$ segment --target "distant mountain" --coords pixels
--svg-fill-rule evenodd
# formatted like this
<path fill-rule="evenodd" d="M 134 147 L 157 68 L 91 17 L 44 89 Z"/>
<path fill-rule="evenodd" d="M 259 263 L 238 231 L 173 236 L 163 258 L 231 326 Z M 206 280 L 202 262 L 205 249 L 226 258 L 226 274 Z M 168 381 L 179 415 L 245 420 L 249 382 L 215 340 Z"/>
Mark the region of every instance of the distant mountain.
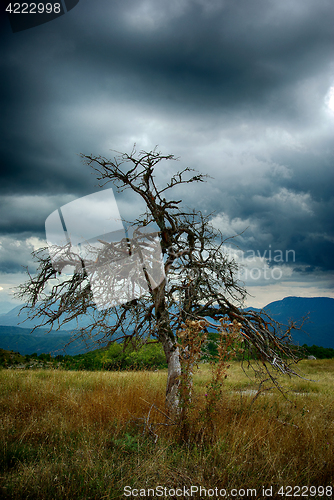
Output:
<path fill-rule="evenodd" d="M 68 354 L 72 355 L 84 353 L 101 346 L 90 340 L 87 346 L 84 341 L 78 340 L 72 342 L 65 349 L 65 347 L 70 340 L 74 332 L 80 328 L 91 324 L 91 318 L 89 314 L 79 319 L 78 322 L 74 320 L 62 325 L 61 330 L 52 329 L 50 333 L 46 328 L 37 328 L 32 332 L 33 328 L 37 327 L 40 323 L 37 319 L 33 320 L 27 319 L 27 313 L 24 309 L 19 316 L 22 305 L 14 307 L 11 311 L 0 315 L 0 348 L 16 351 L 23 355 L 35 353 L 51 353 L 52 355 L 63 354 Z"/>
<path fill-rule="evenodd" d="M 20 313 L 22 305 L 20 305 L 15 307 L 5 314 L 0 314 L 0 325 L 5 326 L 13 326 L 32 329 L 40 324 L 39 320 L 37 319 L 32 320 L 28 319 L 27 312 L 28 311 L 24 310 Z M 78 329 L 78 324 L 79 327 L 88 326 L 90 323 L 90 317 L 88 313 L 87 316 L 80 318 L 77 323 L 76 319 L 62 325 L 62 330 L 71 331 Z"/>
<path fill-rule="evenodd" d="M 334 349 L 334 299 L 323 297 L 308 298 L 296 297 L 287 297 L 282 300 L 273 302 L 263 308 L 273 319 L 286 326 L 292 320 L 300 324 L 304 318 L 308 317 L 303 326 L 301 331 L 293 331 L 292 336 L 295 343 L 301 345 L 306 344 L 310 346 L 315 345 Z M 49 333 L 44 329 L 37 329 L 30 335 L 31 330 L 39 323 L 35 320 L 22 321 L 28 316 L 24 313 L 18 316 L 21 306 L 17 306 L 7 313 L 0 315 L 0 348 L 16 351 L 22 354 L 45 353 L 58 354 L 70 340 L 73 331 L 77 330 L 78 326 L 75 320 L 62 326 L 62 330 L 54 330 Z M 87 347 L 82 341 L 77 341 L 66 348 L 65 352 L 72 355 L 86 352 L 97 347 L 91 345 Z M 80 319 L 79 325 L 84 326 L 90 323 L 89 315 Z M 260 312 L 261 309 L 247 308 L 247 310 L 252 309 Z"/>
<path fill-rule="evenodd" d="M 26 335 L 30 335 L 32 331 L 31 328 L 24 328 L 12 326 L 6 326 L 0 325 L 0 335 L 20 335 L 24 334 Z M 43 337 L 47 335 L 51 335 L 53 337 L 64 336 L 64 335 L 68 336 L 72 333 L 67 331 L 61 330 L 57 330 L 48 332 L 48 329 L 38 328 L 34 331 L 32 336 L 37 337 Z"/>
<path fill-rule="evenodd" d="M 52 332 L 47 332 L 47 330 L 42 330 L 36 329 L 32 335 L 30 329 L 15 327 L 0 326 L 0 348 L 17 352 L 23 355 L 36 353 L 38 354 L 45 353 L 49 353 L 53 356 L 60 354 L 76 355 L 88 352 L 94 349 L 103 347 L 106 343 L 99 343 L 92 341 L 86 342 L 80 339 L 72 340 L 72 337 L 75 332 L 66 332 L 62 331 Z"/>
<path fill-rule="evenodd" d="M 5 301 L 0 302 L 0 315 L 4 314 L 8 312 L 13 309 L 14 306 L 15 308 L 15 304 L 12 303 L 14 302 Z"/>
<path fill-rule="evenodd" d="M 86 346 L 84 342 L 80 340 L 76 340 L 67 345 L 71 341 L 72 333 L 63 331 L 51 332 L 48 333 L 47 330 L 37 329 L 31 335 L 31 329 L 7 326 L 0 326 L 0 348 L 17 352 L 23 355 L 37 353 L 37 354 L 46 353 L 50 353 L 51 355 L 64 354 L 74 355 L 78 354 L 85 353 L 97 347 L 95 344 Z"/>
<path fill-rule="evenodd" d="M 303 318 L 307 318 L 300 331 L 296 330 L 292 330 L 292 337 L 295 343 L 300 344 L 315 345 L 334 348 L 334 299 L 326 297 L 302 298 L 304 297 L 286 297 L 284 299 L 270 303 L 262 309 L 271 316 L 271 317 L 286 327 L 290 321 L 295 321 L 299 326 L 302 322 Z M 255 310 L 259 312 L 261 309 L 247 308 Z"/>

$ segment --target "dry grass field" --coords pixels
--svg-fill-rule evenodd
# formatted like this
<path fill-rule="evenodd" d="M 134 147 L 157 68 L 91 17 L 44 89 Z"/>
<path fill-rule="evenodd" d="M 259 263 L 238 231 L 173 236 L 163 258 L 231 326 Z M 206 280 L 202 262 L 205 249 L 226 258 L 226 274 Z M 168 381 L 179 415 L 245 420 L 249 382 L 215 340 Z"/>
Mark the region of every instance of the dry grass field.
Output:
<path fill-rule="evenodd" d="M 272 389 L 252 402 L 252 390 L 257 387 L 243 373 L 238 363 L 232 363 L 217 410 L 208 418 L 205 411 L 205 387 L 210 378 L 209 366 L 203 364 L 195 376 L 194 403 L 189 416 L 189 439 L 183 443 L 178 426 L 165 426 L 165 417 L 155 409 L 164 409 L 165 372 L 75 372 L 52 370 L 0 370 L 1 447 L 0 454 L 0 499 L 65 499 L 74 500 L 134 498 L 138 497 L 167 498 L 223 498 L 224 490 L 229 498 L 284 498 L 288 497 L 331 498 L 334 476 L 334 360 L 308 360 L 300 363 L 299 368 L 312 382 L 299 379 L 282 379 L 283 385 L 291 391 L 288 400 Z M 152 404 L 149 423 L 156 423 L 153 429 L 158 436 L 156 442 L 144 426 Z M 273 490 L 265 495 L 263 488 L 269 488 Z M 167 490 L 154 490 L 159 485 Z"/>

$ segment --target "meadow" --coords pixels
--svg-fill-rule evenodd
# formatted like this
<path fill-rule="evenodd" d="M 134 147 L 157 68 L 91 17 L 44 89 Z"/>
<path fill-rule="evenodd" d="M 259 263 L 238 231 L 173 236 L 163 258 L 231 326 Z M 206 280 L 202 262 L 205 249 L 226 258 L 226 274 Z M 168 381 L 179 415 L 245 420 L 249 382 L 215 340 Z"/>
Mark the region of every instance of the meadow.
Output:
<path fill-rule="evenodd" d="M 255 382 L 248 379 L 236 361 L 231 363 L 221 399 L 213 412 L 208 413 L 206 405 L 206 386 L 210 380 L 210 366 L 202 363 L 194 378 L 193 403 L 189 416 L 187 440 L 183 439 L 181 429 L 163 415 L 166 371 L 110 371 L 18 370 L 0 370 L 0 414 L 1 418 L 0 457 L 0 499 L 82 500 L 147 497 L 174 498 L 223 498 L 223 494 L 232 498 L 280 498 L 302 496 L 310 498 L 330 498 L 334 487 L 334 359 L 322 360 L 304 360 L 299 363 L 299 370 L 313 382 L 295 378 L 282 377 L 281 384 L 290 391 L 287 399 L 273 388 L 254 399 Z"/>

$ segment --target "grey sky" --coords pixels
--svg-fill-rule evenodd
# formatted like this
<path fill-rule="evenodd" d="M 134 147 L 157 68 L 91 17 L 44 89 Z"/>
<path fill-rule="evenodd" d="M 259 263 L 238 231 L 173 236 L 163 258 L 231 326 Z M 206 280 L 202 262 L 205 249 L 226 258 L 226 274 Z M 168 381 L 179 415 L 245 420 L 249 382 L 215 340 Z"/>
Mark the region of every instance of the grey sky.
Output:
<path fill-rule="evenodd" d="M 187 0 L 181 1 L 143 0 L 80 0 L 79 4 L 64 16 L 40 26 L 13 34 L 7 19 L 2 20 L 1 98 L 2 102 L 0 219 L 0 300 L 7 300 L 9 287 L 22 280 L 22 267 L 31 264 L 30 251 L 45 238 L 44 221 L 53 210 L 74 199 L 97 191 L 97 181 L 77 155 L 82 152 L 112 156 L 110 149 L 129 152 L 136 141 L 138 149 L 153 149 L 158 143 L 160 151 L 180 157 L 180 161 L 156 173 L 161 184 L 173 168 L 192 167 L 213 177 L 206 183 L 181 192 L 185 205 L 210 212 L 215 211 L 214 222 L 227 237 L 245 230 L 236 241 L 241 249 L 263 255 L 271 250 L 295 250 L 295 262 L 247 262 L 247 266 L 278 266 L 282 272 L 280 279 L 251 278 L 245 281 L 254 297 L 248 302 L 258 306 L 288 295 L 313 296 L 333 296 L 333 199 L 334 51 L 334 3 L 330 0 Z M 138 200 L 125 193 L 117 198 L 122 215 L 128 219 L 139 214 Z"/>

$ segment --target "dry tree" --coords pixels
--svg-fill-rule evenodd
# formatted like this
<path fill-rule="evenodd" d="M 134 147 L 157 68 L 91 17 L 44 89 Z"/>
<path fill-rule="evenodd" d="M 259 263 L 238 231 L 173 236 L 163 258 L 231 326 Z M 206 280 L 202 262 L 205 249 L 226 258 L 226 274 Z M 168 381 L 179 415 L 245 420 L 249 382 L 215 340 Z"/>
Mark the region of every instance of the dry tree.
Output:
<path fill-rule="evenodd" d="M 168 367 L 168 375 L 166 393 L 166 405 L 169 411 L 176 411 L 179 407 L 179 388 L 181 371 L 177 333 L 182 330 L 187 321 L 200 321 L 205 319 L 208 327 L 214 329 L 220 326 L 220 320 L 238 323 L 238 330 L 251 359 L 256 358 L 256 371 L 279 387 L 277 374 L 297 375 L 292 365 L 297 359 L 290 346 L 289 330 L 282 335 L 274 322 L 260 313 L 241 309 L 247 292 L 237 278 L 237 264 L 224 251 L 225 239 L 210 223 L 212 216 L 182 208 L 181 201 L 169 196 L 178 186 L 205 182 L 206 177 L 187 167 L 171 176 L 168 182 L 161 188 L 156 181 L 155 172 L 166 162 L 177 160 L 173 155 L 163 155 L 155 149 L 149 152 L 132 150 L 131 154 L 120 154 L 111 160 L 101 156 L 81 155 L 85 163 L 94 169 L 101 187 L 109 183 L 120 192 L 128 188 L 145 202 L 146 211 L 132 223 L 134 236 L 130 243 L 127 239 L 111 243 L 102 241 L 93 262 L 114 262 L 114 278 L 122 288 L 125 282 L 121 270 L 117 265 L 119 256 L 129 244 L 134 253 L 143 248 L 140 243 L 144 228 L 149 228 L 153 223 L 159 239 L 165 278 L 156 286 L 152 286 L 148 270 L 143 268 L 147 282 L 146 293 L 123 304 L 97 309 L 95 305 L 88 265 L 72 252 L 70 243 L 63 248 L 56 266 L 45 248 L 34 253 L 39 265 L 36 275 L 28 275 L 28 281 L 21 285 L 18 293 L 25 301 L 31 317 L 38 318 L 43 326 L 58 327 L 71 320 L 90 315 L 90 326 L 78 328 L 76 336 L 85 339 L 95 337 L 102 341 L 119 340 L 136 343 L 159 342 L 164 350 Z M 63 269 L 70 264 L 75 269 L 71 277 L 61 274 Z M 108 285 L 101 276 L 102 288 Z"/>

